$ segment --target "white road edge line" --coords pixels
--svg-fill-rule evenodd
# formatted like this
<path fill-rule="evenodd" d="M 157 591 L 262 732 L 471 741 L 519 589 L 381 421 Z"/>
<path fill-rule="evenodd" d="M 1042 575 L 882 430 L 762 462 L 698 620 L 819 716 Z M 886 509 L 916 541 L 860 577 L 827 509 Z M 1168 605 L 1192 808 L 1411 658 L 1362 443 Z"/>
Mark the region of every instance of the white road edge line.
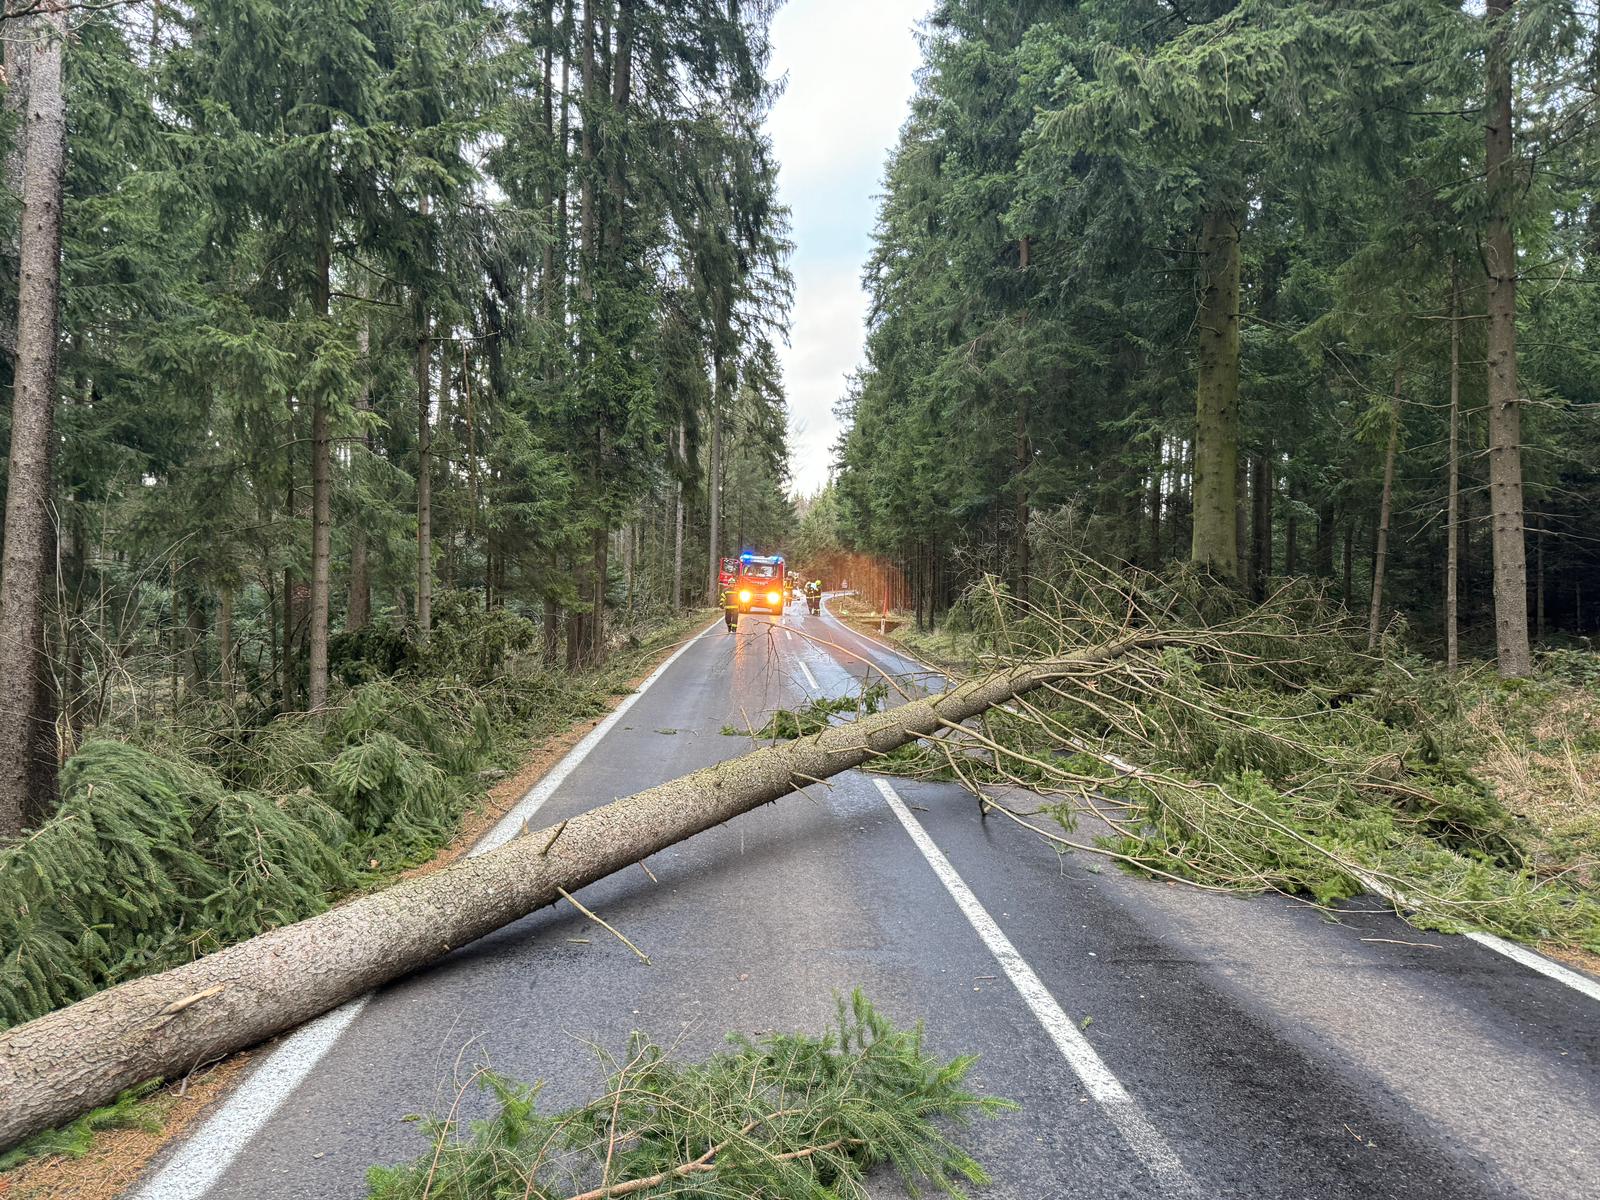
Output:
<path fill-rule="evenodd" d="M 1486 932 L 1469 931 L 1460 935 L 1491 951 L 1501 955 L 1556 982 L 1563 984 L 1600 1003 L 1600 983 L 1533 950 Z M 1357 876 L 1364 887 L 1400 910 L 1416 908 L 1404 893 L 1390 887 L 1370 875 L 1363 873 Z M 1112 754 L 1107 754 L 1105 759 L 1118 769 L 1130 774 L 1138 773 L 1136 766 Z"/>
<path fill-rule="evenodd" d="M 1538 953 L 1489 933 L 1475 931 L 1466 933 L 1465 937 L 1528 968 L 1566 985 L 1600 1003 L 1600 983 L 1549 959 Z"/>
<path fill-rule="evenodd" d="M 825 601 L 845 593 L 833 593 L 826 597 L 822 606 L 823 616 L 885 653 L 872 655 L 878 662 L 880 669 L 887 665 L 893 665 L 897 672 L 904 663 L 914 664 L 928 675 L 949 681 L 946 674 L 906 652 L 846 622 L 829 611 Z"/>
<path fill-rule="evenodd" d="M 890 784 L 882 779 L 875 779 L 876 786 L 929 865 L 1089 1093 L 1167 1194 L 1198 1194 L 1198 1189 L 1175 1153 L 1069 1017 L 1039 977 L 1007 937 Z"/>
<path fill-rule="evenodd" d="M 374 995 L 370 992 L 302 1026 L 281 1043 L 198 1129 L 181 1141 L 173 1156 L 133 1194 L 135 1200 L 197 1200 L 208 1192 L 251 1138 L 260 1130 L 360 1014 Z M 609 713 L 476 844 L 469 856 L 479 855 L 509 842 L 634 704 L 686 651 L 720 623 L 719 619 L 685 642 Z"/>

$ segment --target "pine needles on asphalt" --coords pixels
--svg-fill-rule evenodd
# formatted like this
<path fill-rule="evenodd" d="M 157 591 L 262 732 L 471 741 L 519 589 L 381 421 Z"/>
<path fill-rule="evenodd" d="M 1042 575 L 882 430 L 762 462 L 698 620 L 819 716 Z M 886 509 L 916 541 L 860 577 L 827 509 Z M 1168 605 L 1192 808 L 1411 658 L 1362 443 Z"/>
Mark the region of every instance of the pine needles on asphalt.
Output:
<path fill-rule="evenodd" d="M 450 1114 L 423 1122 L 432 1146 L 412 1163 L 369 1170 L 369 1200 L 485 1200 L 511 1196 L 537 1200 L 606 1200 L 628 1196 L 692 1195 L 703 1200 L 842 1200 L 865 1197 L 864 1174 L 878 1165 L 897 1172 L 912 1194 L 926 1187 L 960 1197 L 964 1186 L 986 1182 L 985 1171 L 948 1133 L 976 1116 L 993 1116 L 1012 1107 L 1007 1101 L 973 1095 L 962 1086 L 974 1058 L 941 1062 L 926 1051 L 920 1029 L 897 1030 L 858 992 L 838 1006 L 837 1027 L 819 1036 L 774 1035 L 758 1041 L 736 1035 L 729 1050 L 700 1063 L 677 1063 L 660 1047 L 635 1034 L 624 1059 L 606 1058 L 607 1088 L 596 1100 L 570 1110 L 544 1113 L 537 1106 L 539 1089 L 481 1070 L 467 1086 L 488 1090 L 498 1110 L 485 1119 L 464 1124 L 455 1115 L 467 1097 L 459 1094 Z"/>

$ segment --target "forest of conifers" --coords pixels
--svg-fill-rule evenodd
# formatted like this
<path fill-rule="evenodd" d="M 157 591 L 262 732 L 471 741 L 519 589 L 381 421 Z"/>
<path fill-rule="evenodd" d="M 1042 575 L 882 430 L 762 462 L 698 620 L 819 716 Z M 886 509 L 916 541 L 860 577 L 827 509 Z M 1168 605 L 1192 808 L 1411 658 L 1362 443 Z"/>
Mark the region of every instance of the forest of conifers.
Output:
<path fill-rule="evenodd" d="M 943 0 L 931 8 L 913 111 L 885 168 L 865 361 L 844 397 L 835 477 L 792 530 L 780 357 L 790 299 L 788 225 L 764 121 L 779 87 L 769 68 L 770 4 L 727 0 L 201 0 L 104 5 L 14 4 L 6 11 L 3 302 L 4 573 L 0 588 L 0 836 L 52 812 L 59 768 L 96 732 L 185 723 L 229 779 L 251 776 L 220 750 L 407 662 L 459 679 L 463 646 L 484 676 L 513 649 L 572 673 L 601 663 L 635 620 L 714 597 L 718 554 L 783 544 L 813 575 L 874 559 L 924 624 L 986 574 L 1022 594 L 1073 554 L 1148 567 L 1188 559 L 1261 594 L 1281 575 L 1318 578 L 1382 632 L 1402 623 L 1442 656 L 1493 655 L 1505 675 L 1529 670 L 1532 644 L 1600 626 L 1597 474 L 1600 43 L 1594 6 L 1577 0 Z"/>
<path fill-rule="evenodd" d="M 0 483 L 7 491 L 0 649 L 0 837 L 50 812 L 57 768 L 93 730 L 170 721 L 222 701 L 230 727 L 257 728 L 277 713 L 318 710 L 371 659 L 422 645 L 441 621 L 477 631 L 489 612 L 510 614 L 512 641 L 540 628 L 545 658 L 579 669 L 606 657 L 606 612 L 658 613 L 706 596 L 713 544 L 775 539 L 787 525 L 784 407 L 774 348 L 788 319 L 787 227 L 763 123 L 774 92 L 767 75 L 767 7 L 708 0 L 331 0 L 158 0 L 122 5 L 8 4 L 5 19 L 4 353 Z"/>
<path fill-rule="evenodd" d="M 836 482 L 805 515 L 801 545 L 813 555 L 838 546 L 882 555 L 904 573 L 899 600 L 925 623 L 983 571 L 1023 588 L 1074 552 L 1151 567 L 1190 558 L 1262 591 L 1276 575 L 1316 576 L 1385 629 L 1397 616 L 1441 655 L 1495 655 L 1504 674 L 1527 672 L 1530 640 L 1593 633 L 1600 620 L 1600 262 L 1600 46 L 1595 5 L 1567 0 L 1124 0 L 945 0 L 931 18 L 914 109 L 889 163 L 868 283 L 872 304 L 866 362 L 839 410 L 847 425 Z"/>
<path fill-rule="evenodd" d="M 99 1087 L 0 1128 L 0 1147 L 170 1069 L 178 1058 L 142 1059 L 150 1017 L 105 992 L 168 971 L 256 963 L 271 1003 L 239 990 L 193 1017 L 238 1016 L 217 1054 L 249 1045 L 544 905 L 574 888 L 856 766 L 963 784 L 993 813 L 987 784 L 1081 798 L 1116 837 L 1072 846 L 1175 881 L 1344 901 L 1368 887 L 1434 925 L 1596 950 L 1592 635 L 1600 625 L 1600 18 L 1596 0 L 929 0 L 911 110 L 883 169 L 860 369 L 841 383 L 833 473 L 817 495 L 792 495 L 784 369 L 794 249 L 768 122 L 782 91 L 770 44 L 777 0 L 5 0 L 0 161 L 0 1032 L 49 1017 L 56 1042 L 33 1079 L 86 1052 L 58 1009 L 98 997 Z M 711 616 L 724 554 L 779 549 L 806 575 L 914 615 L 907 652 L 954 647 L 950 674 L 1004 667 L 876 713 L 886 687 L 829 695 L 801 662 L 806 708 L 773 709 L 779 639 L 756 623 L 681 661 L 769 747 L 653 785 L 637 781 L 688 761 L 641 750 L 633 795 L 525 838 L 431 881 L 385 891 L 404 872 L 470 845 L 546 764 L 524 752 L 606 712 Z M 318 957 L 344 944 L 366 957 L 287 1017 Z M 846 600 L 787 629 L 796 647 L 858 616 Z M 295 927 L 358 892 L 389 898 L 333 912 L 347 943 Z M 158 1021 L 227 990 L 221 981 L 161 999 Z M 288 926 L 303 959 L 251 941 Z M 1570 726 L 1538 731 L 1543 695 Z M 600 1179 L 620 1139 L 613 1100 Z M 372 932 L 402 927 L 404 954 Z"/>

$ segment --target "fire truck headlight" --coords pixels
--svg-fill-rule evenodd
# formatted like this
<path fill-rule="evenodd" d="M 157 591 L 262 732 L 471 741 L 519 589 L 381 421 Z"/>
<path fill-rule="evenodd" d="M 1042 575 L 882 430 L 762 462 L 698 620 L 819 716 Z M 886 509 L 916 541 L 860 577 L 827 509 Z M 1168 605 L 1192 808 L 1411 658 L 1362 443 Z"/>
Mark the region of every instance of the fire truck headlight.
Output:
<path fill-rule="evenodd" d="M 752 597 L 752 593 L 747 590 L 742 590 L 739 594 L 740 603 L 749 603 Z"/>
<path fill-rule="evenodd" d="M 767 593 L 767 599 L 770 604 L 775 605 L 779 604 L 782 598 L 781 593 L 775 591 Z"/>

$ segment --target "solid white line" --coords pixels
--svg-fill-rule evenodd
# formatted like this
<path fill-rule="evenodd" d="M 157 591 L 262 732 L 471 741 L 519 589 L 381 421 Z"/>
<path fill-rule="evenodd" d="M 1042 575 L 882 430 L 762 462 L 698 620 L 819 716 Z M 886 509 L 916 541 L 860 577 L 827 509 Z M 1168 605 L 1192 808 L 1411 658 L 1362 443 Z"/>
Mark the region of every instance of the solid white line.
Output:
<path fill-rule="evenodd" d="M 360 1014 L 374 994 L 370 992 L 296 1030 L 259 1064 L 218 1110 L 187 1138 L 159 1171 L 134 1194 L 135 1200 L 196 1200 L 207 1193 L 250 1139 L 259 1131 Z M 471 857 L 508 843 L 646 691 L 694 644 L 717 626 L 715 622 L 683 644 L 579 742 L 473 847 Z"/>
<path fill-rule="evenodd" d="M 1464 936 L 1473 941 L 1520 964 L 1576 990 L 1594 1000 L 1600 1001 L 1600 983 L 1553 961 L 1533 951 L 1492 934 L 1480 932 L 1468 932 Z"/>
<path fill-rule="evenodd" d="M 820 685 L 811 671 L 803 659 L 796 658 L 796 663 L 806 680 L 811 689 L 816 690 L 820 690 Z"/>
<path fill-rule="evenodd" d="M 1166 1194 L 1198 1194 L 1198 1189 L 1174 1152 L 1032 969 L 887 781 L 879 779 L 874 781 L 898 820 L 1081 1082 L 1153 1176 L 1162 1183 Z"/>
<path fill-rule="evenodd" d="M 1508 958 L 1525 967 L 1567 986 L 1600 1003 L 1600 983 L 1566 967 L 1534 951 L 1486 932 L 1468 931 L 1461 935 L 1491 951 Z M 1364 873 L 1358 873 L 1357 877 L 1370 891 L 1391 903 L 1398 909 L 1413 909 L 1417 907 L 1405 894 Z"/>
<path fill-rule="evenodd" d="M 174 1156 L 136 1194 L 137 1200 L 187 1200 L 204 1195 L 225 1172 L 238 1152 L 269 1119 L 365 1008 L 373 993 L 368 993 L 298 1029 L 261 1063 L 194 1135 L 183 1142 Z"/>
<path fill-rule="evenodd" d="M 834 615 L 825 605 L 830 596 L 824 599 L 823 616 L 870 646 L 878 648 L 884 653 L 869 652 L 871 658 L 875 660 L 879 669 L 893 668 L 895 674 L 922 674 L 948 682 L 948 675 L 907 652 L 865 632 Z M 905 664 L 912 664 L 921 671 L 902 672 Z"/>
<path fill-rule="evenodd" d="M 476 856 L 499 847 L 512 839 L 565 780 L 595 748 L 645 692 L 670 669 L 683 654 L 720 623 L 720 619 L 683 644 L 604 718 L 551 770 L 514 807 L 470 852 L 470 856 Z"/>

